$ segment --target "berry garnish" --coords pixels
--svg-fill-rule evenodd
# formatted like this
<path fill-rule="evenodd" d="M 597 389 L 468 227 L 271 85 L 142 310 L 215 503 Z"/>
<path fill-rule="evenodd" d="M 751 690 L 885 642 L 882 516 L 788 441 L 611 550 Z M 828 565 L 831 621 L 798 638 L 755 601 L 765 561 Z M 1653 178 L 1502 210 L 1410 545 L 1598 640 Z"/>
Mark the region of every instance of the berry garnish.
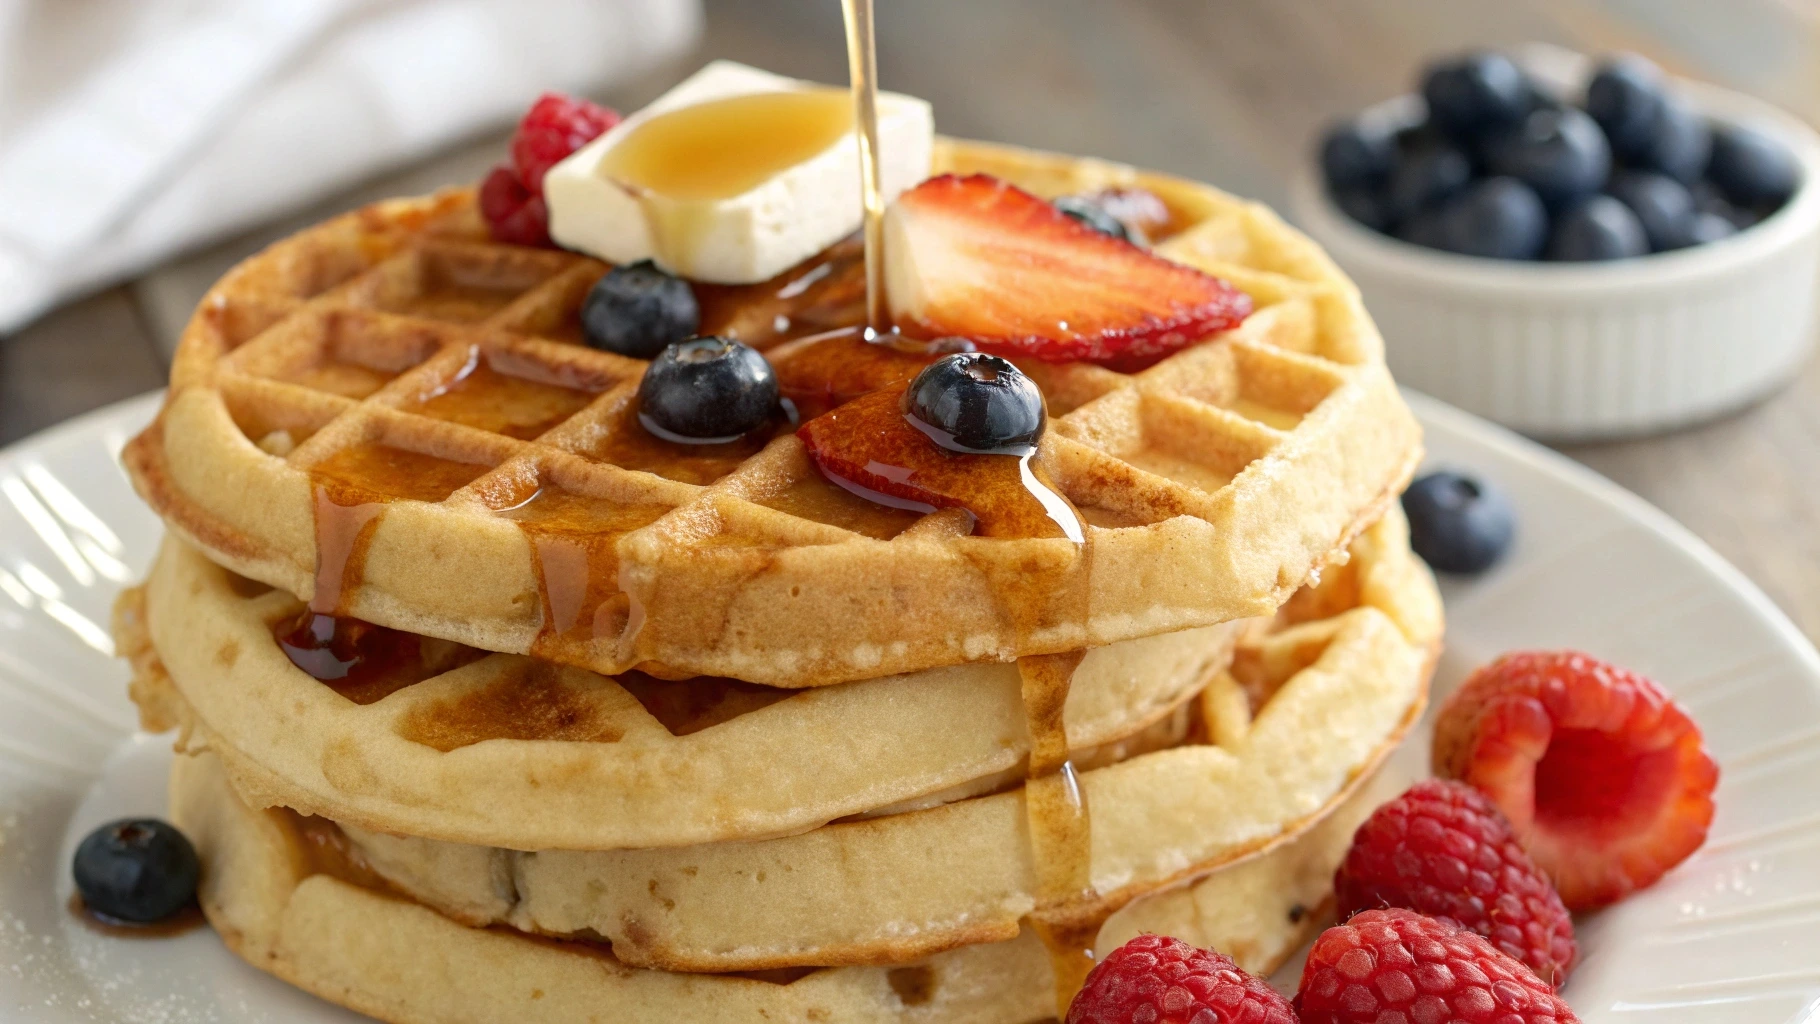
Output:
<path fill-rule="evenodd" d="M 1605 132 L 1615 153 L 1626 161 L 1635 160 L 1644 152 L 1663 100 L 1664 90 L 1663 75 L 1655 64 L 1637 55 L 1626 54 L 1604 63 L 1589 81 L 1585 98 L 1585 109 Z"/>
<path fill-rule="evenodd" d="M 1555 888 L 1520 845 L 1502 813 L 1479 791 L 1457 781 L 1431 779 L 1419 782 L 1401 796 L 1377 809 L 1355 833 L 1350 849 L 1335 875 L 1336 909 L 1341 922 L 1364 910 L 1396 906 L 1447 919 L 1488 939 L 1496 948 L 1526 964 L 1543 981 L 1558 989 L 1578 957 L 1572 921 Z"/>
<path fill-rule="evenodd" d="M 520 121 L 510 145 L 512 162 L 520 180 L 532 195 L 541 197 L 543 178 L 550 168 L 619 122 L 620 116 L 617 112 L 585 100 L 556 93 L 545 93 L 536 100 Z"/>
<path fill-rule="evenodd" d="M 1642 226 L 1652 251 L 1665 251 L 1684 247 L 1694 242 L 1694 220 L 1698 213 L 1692 193 L 1681 183 L 1665 175 L 1643 171 L 1621 171 L 1614 175 L 1607 187 L 1609 193 L 1630 208 Z"/>
<path fill-rule="evenodd" d="M 553 244 L 549 236 L 547 209 L 542 196 L 530 194 L 511 166 L 501 165 L 492 170 L 484 180 L 479 191 L 479 208 L 493 238 L 498 242 L 535 247 L 549 247 Z"/>
<path fill-rule="evenodd" d="M 1519 840 L 1554 882 L 1566 906 L 1575 911 L 1604 905 L 1651 884 L 1703 844 L 1713 813 L 1718 767 L 1703 748 L 1700 729 L 1656 682 L 1578 652 L 1526 652 L 1506 655 L 1475 672 L 1442 706 L 1436 724 L 1432 764 L 1437 775 L 1463 780 L 1481 790 L 1504 812 Z"/>
<path fill-rule="evenodd" d="M 1433 122 L 1450 137 L 1467 141 L 1516 121 L 1528 110 L 1532 91 L 1523 72 L 1507 57 L 1498 53 L 1486 52 L 1471 55 L 1459 60 L 1434 66 L 1425 73 L 1421 90 Z"/>
<path fill-rule="evenodd" d="M 981 353 L 965 353 L 945 356 L 922 370 L 911 382 L 903 398 L 903 410 L 941 446 L 959 451 L 988 452 L 1033 446 L 1041 436 L 1047 419 L 1042 395 L 1034 383 L 1005 358 Z"/>
<path fill-rule="evenodd" d="M 1572 1009 L 1522 963 L 1500 951 L 1478 934 L 1404 908 L 1368 910 L 1326 931 L 1313 943 L 1293 1005 L 1302 1024 L 1539 1024 L 1578 1024 Z"/>
<path fill-rule="evenodd" d="M 1545 253 L 1546 258 L 1557 261 L 1595 261 L 1630 258 L 1647 254 L 1651 248 L 1645 227 L 1628 205 L 1609 195 L 1595 195 L 1562 213 L 1556 220 Z"/>
<path fill-rule="evenodd" d="M 1161 197 L 1149 190 L 1137 187 L 1107 187 L 1086 194 L 1083 198 L 1104 210 L 1118 220 L 1132 233 L 1134 242 L 1145 245 L 1169 231 L 1175 216 Z"/>
<path fill-rule="evenodd" d="M 1389 176 L 1396 164 L 1398 156 L 1395 138 L 1387 131 L 1352 120 L 1333 125 L 1323 137 L 1320 149 L 1320 161 L 1325 181 L 1330 189 L 1339 190 L 1355 186 L 1380 184 Z"/>
<path fill-rule="evenodd" d="M 693 337 L 699 328 L 700 314 L 697 299 L 689 283 L 658 268 L 651 260 L 615 267 L 594 284 L 580 308 L 580 318 L 584 340 L 591 347 L 639 359 L 653 359 L 669 345 Z"/>
<path fill-rule="evenodd" d="M 1407 241 L 1466 255 L 1505 259 L 1533 259 L 1542 252 L 1548 233 L 1547 210 L 1532 188 L 1513 178 L 1495 177 L 1475 182 L 1435 212 L 1411 218 L 1399 234 Z"/>
<path fill-rule="evenodd" d="M 1139 369 L 1241 322 L 1251 309 L 1250 299 L 1223 281 L 1089 228 L 1040 199 L 989 175 L 933 177 L 897 198 L 885 215 L 887 292 L 894 321 L 908 333 L 925 337 L 964 336 L 986 350 L 1054 362 L 1089 361 L 1126 371 Z"/>
<path fill-rule="evenodd" d="M 1410 524 L 1411 546 L 1432 568 L 1444 572 L 1470 574 L 1485 571 L 1503 555 L 1514 536 L 1515 518 L 1508 500 L 1497 487 L 1457 472 L 1440 471 L 1415 479 L 1403 496 L 1402 503 Z"/>
<path fill-rule="evenodd" d="M 727 442 L 762 425 L 777 409 L 779 393 L 777 379 L 769 363 L 757 351 L 738 342 L 718 337 L 703 337 L 669 345 L 649 365 L 639 385 L 640 420 L 648 430 L 670 440 L 699 443 Z"/>
<path fill-rule="evenodd" d="M 1069 1009 L 1064 1024 L 1295 1024 L 1296 1019 L 1288 1001 L 1265 982 L 1238 968 L 1230 958 L 1216 951 L 1200 949 L 1178 939 L 1144 933 L 1110 953 L 1093 968 Z"/>
<path fill-rule="evenodd" d="M 72 867 L 76 887 L 88 911 L 110 921 L 132 924 L 150 924 L 171 916 L 194 902 L 200 871 L 199 859 L 189 840 L 172 825 L 156 819 L 125 819 L 105 824 L 85 837 L 75 851 Z"/>
<path fill-rule="evenodd" d="M 1745 207 L 1778 208 L 1794 194 L 1800 182 L 1800 169 L 1788 148 L 1772 138 L 1750 129 L 1736 126 L 1724 126 L 1714 132 L 1710 160 L 1706 173 L 1732 203 Z"/>
<path fill-rule="evenodd" d="M 1087 226 L 1106 235 L 1136 244 L 1141 240 L 1134 236 L 1125 223 L 1096 202 L 1083 196 L 1066 195 L 1057 197 L 1051 201 L 1057 210 Z"/>
<path fill-rule="evenodd" d="M 1569 207 L 1596 193 L 1608 178 L 1613 159 L 1606 137 L 1591 117 L 1575 108 L 1540 108 L 1488 139 L 1483 152 L 1490 174 L 1510 176 L 1531 186 L 1548 206 L 1559 209 Z"/>

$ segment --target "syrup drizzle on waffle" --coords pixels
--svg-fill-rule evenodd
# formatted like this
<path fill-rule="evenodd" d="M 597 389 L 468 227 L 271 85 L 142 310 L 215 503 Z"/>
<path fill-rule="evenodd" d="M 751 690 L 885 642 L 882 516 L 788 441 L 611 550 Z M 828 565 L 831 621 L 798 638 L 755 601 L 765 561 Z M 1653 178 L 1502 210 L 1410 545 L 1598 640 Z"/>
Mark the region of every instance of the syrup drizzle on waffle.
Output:
<path fill-rule="evenodd" d="M 583 649 L 598 638 L 617 636 L 625 621 L 629 603 L 617 588 L 617 540 L 627 532 L 649 524 L 669 510 L 667 506 L 648 504 L 625 505 L 609 503 L 570 492 L 548 482 L 522 502 L 500 513 L 514 520 L 532 545 L 542 607 L 542 623 L 530 653 L 545 660 L 577 660 L 572 652 Z"/>
<path fill-rule="evenodd" d="M 1063 654 L 1027 657 L 1018 662 L 1031 745 L 1024 795 L 1026 812 L 1037 874 L 1039 904 L 1070 903 L 1092 897 L 1090 815 L 1069 752 L 1062 714 L 1074 672 L 1085 652 Z M 1034 915 L 1027 921 L 1047 948 L 1054 976 L 1058 1016 L 1063 1017 L 1093 965 L 1092 946 L 1099 925 L 1083 929 Z"/>
<path fill-rule="evenodd" d="M 1003 601 L 995 614 L 1020 637 L 1085 619 L 1092 532 L 1049 479 L 1040 453 L 961 455 L 942 450 L 903 418 L 898 398 L 912 376 L 946 352 L 970 347 L 954 341 L 914 342 L 889 333 L 870 339 L 863 328 L 864 269 L 857 240 L 848 240 L 772 281 L 744 287 L 696 286 L 703 308 L 703 330 L 733 335 L 769 352 L 784 389 L 806 419 L 824 415 L 859 424 L 887 456 L 878 466 L 932 483 L 959 513 L 954 530 L 999 538 L 1072 537 L 1075 557 L 1054 564 L 1022 565 L 1016 579 L 995 580 Z M 443 502 L 492 468 L 368 439 L 339 449 L 310 466 L 318 560 L 314 598 L 284 638 L 294 654 L 332 676 L 341 672 L 351 700 L 379 699 L 396 686 L 368 686 L 369 677 L 395 682 L 399 673 L 354 642 L 374 627 L 342 616 L 364 574 L 367 548 L 394 501 Z M 484 503 L 521 530 L 532 550 L 541 617 L 531 654 L 546 661 L 586 663 L 588 647 L 621 636 L 633 611 L 618 587 L 618 540 L 670 512 L 668 503 L 616 501 L 573 490 L 541 471 L 478 488 Z M 1089 816 L 1068 751 L 1062 715 L 1079 652 L 1022 659 L 1019 664 L 1032 747 L 1026 786 L 1026 807 L 1042 906 L 1064 908 L 1092 895 Z M 460 366 L 403 404 L 406 411 L 522 440 L 540 436 L 625 384 L 605 377 L 555 374 L 507 352 L 471 345 L 462 349 Z M 788 425 L 780 421 L 737 441 L 709 446 L 682 445 L 652 436 L 638 426 L 627 402 L 586 453 L 624 469 L 645 470 L 685 484 L 709 484 L 752 457 Z M 929 506 L 910 508 L 842 479 L 813 471 L 764 503 L 882 540 L 895 536 L 927 517 Z M 1064 1010 L 1092 965 L 1090 949 L 1097 928 L 1068 922 L 1064 914 L 1033 916 L 1029 922 L 1052 952 L 1058 1007 Z"/>

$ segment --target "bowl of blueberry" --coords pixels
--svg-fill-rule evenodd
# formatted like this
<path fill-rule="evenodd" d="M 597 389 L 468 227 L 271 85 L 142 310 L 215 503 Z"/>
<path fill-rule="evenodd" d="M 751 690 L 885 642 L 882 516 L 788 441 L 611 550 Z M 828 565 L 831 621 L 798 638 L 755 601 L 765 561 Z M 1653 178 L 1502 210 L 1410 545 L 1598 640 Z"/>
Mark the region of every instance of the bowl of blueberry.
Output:
<path fill-rule="evenodd" d="M 1814 347 L 1816 285 L 1820 283 L 1820 138 L 1800 120 L 1754 97 L 1668 75 L 1643 58 L 1627 54 L 1597 59 L 1539 45 L 1513 53 L 1483 52 L 1448 58 L 1423 70 L 1418 93 L 1397 97 L 1330 126 L 1292 190 L 1293 215 L 1355 280 L 1385 337 L 1390 365 L 1401 382 L 1524 432 L 1559 440 L 1633 435 L 1679 427 L 1739 409 L 1791 379 Z"/>

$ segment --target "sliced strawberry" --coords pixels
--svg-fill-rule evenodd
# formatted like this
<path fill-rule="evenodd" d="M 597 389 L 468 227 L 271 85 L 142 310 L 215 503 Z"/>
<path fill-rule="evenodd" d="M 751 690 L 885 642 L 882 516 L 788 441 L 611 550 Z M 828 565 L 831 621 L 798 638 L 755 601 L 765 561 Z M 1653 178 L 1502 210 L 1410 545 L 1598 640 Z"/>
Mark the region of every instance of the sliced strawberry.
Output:
<path fill-rule="evenodd" d="M 926 337 L 961 336 L 987 351 L 1054 362 L 1089 361 L 1123 371 L 1137 370 L 1240 323 L 1251 310 L 1250 298 L 1223 281 L 1087 227 L 1037 197 L 988 175 L 945 175 L 928 180 L 897 198 L 885 215 L 886 288 L 894 322 L 906 332 Z"/>
<path fill-rule="evenodd" d="M 1592 909 L 1649 885 L 1703 844 L 1713 813 L 1718 767 L 1704 749 L 1700 729 L 1654 681 L 1579 652 L 1511 653 L 1478 670 L 1449 697 L 1437 716 L 1432 757 L 1436 775 L 1463 780 L 1484 792 L 1510 820 L 1517 837 L 1555 885 L 1569 910 Z"/>
<path fill-rule="evenodd" d="M 1034 537 L 1062 537 L 1067 532 L 1032 486 L 1044 487 L 1025 475 L 1022 456 L 1007 454 L 971 454 L 945 450 L 909 422 L 901 407 L 905 387 L 900 384 L 858 397 L 804 424 L 798 434 L 820 471 L 874 501 L 924 512 L 942 508 L 965 508 L 977 518 L 980 536 Z M 1063 499 L 1048 490 L 1045 495 L 1059 506 Z M 1073 515 L 1063 504 L 1060 513 Z"/>

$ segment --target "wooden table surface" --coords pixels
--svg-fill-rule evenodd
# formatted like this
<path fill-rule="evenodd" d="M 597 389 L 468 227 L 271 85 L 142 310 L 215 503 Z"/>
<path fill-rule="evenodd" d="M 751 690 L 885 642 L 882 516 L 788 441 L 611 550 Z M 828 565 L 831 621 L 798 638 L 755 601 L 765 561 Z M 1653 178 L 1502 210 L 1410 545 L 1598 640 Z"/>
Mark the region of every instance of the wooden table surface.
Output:
<path fill-rule="evenodd" d="M 1673 69 L 1758 93 L 1820 121 L 1820 5 L 1808 0 L 1204 0 L 877 0 L 881 73 L 886 86 L 930 99 L 945 133 L 1103 156 L 1199 178 L 1282 207 L 1286 181 L 1323 121 L 1405 89 L 1425 56 L 1471 46 L 1547 41 L 1593 52 L 1632 48 Z M 1565 451 L 1665 509 L 1754 577 L 1811 637 L 1820 638 L 1820 364 L 1814 364 L 1793 386 L 1754 409 L 1710 425 L 1652 439 L 1567 447 Z M 130 282 L 68 305 L 0 343 L 0 444 L 14 440 L 79 412 L 162 385 L 173 339 L 200 294 L 226 267 L 272 238 L 366 199 L 474 179 L 504 151 L 496 133 L 269 227 L 197 252 Z M 833 82 L 846 80 L 840 20 L 835 0 L 707 0 L 707 34 L 698 52 L 666 74 L 603 99 L 633 109 L 709 57 L 729 57 L 790 74 Z"/>

